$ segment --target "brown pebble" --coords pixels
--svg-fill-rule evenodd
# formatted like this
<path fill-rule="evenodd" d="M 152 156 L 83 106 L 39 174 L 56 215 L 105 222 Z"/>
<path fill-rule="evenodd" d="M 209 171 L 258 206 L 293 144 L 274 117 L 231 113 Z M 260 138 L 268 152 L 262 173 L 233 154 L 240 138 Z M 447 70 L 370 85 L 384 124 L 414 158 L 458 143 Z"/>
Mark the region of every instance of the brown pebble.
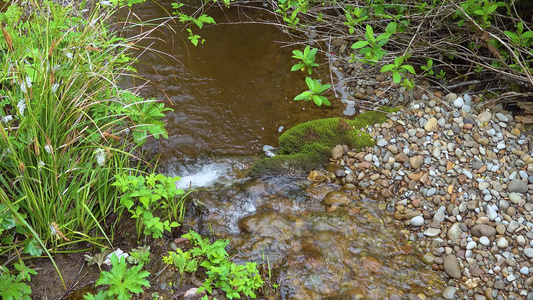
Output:
<path fill-rule="evenodd" d="M 408 178 L 411 180 L 416 181 L 420 181 L 420 180 L 424 174 L 425 173 L 421 171 L 417 173 L 412 173 L 408 174 Z"/>

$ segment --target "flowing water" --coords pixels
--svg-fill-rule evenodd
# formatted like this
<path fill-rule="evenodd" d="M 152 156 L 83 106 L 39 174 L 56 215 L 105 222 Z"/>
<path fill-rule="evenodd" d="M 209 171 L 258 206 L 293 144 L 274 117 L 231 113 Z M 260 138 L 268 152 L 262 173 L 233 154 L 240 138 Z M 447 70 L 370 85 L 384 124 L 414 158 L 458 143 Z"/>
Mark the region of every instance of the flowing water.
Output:
<path fill-rule="evenodd" d="M 313 184 L 301 178 L 289 177 L 254 179 L 246 178 L 246 169 L 261 156 L 263 145 L 276 146 L 278 136 L 290 127 L 309 120 L 341 115 L 345 107 L 335 100 L 336 106 L 324 109 L 304 102 L 290 100 L 305 88 L 303 73 L 291 71 L 291 47 L 282 47 L 291 41 L 276 27 L 252 22 L 269 16 L 260 9 L 216 9 L 208 11 L 218 23 L 239 23 L 210 26 L 195 32 L 205 38 L 205 43 L 194 47 L 188 42 L 186 33 L 163 29 L 155 31 L 152 47 L 155 51 L 143 53 L 138 70 L 150 82 L 143 91 L 143 96 L 166 100 L 174 110 L 166 118 L 169 139 L 158 141 L 156 147 L 162 156 L 161 163 L 165 172 L 183 177 L 178 186 L 185 189 L 192 185 L 198 189 L 192 196 L 206 206 L 202 212 L 191 213 L 187 224 L 204 234 L 213 234 L 218 238 L 231 238 L 230 249 L 237 261 L 268 261 L 280 284 L 279 292 L 283 299 L 387 299 L 415 298 L 422 295 L 431 297 L 440 291 L 443 278 L 421 262 L 407 241 L 405 230 L 383 221 L 386 212 L 379 207 L 378 201 L 353 193 L 351 205 L 332 210 L 321 203 L 327 193 L 339 188 L 328 184 Z M 170 3 L 162 2 L 157 5 L 146 3 L 138 13 L 146 19 L 152 19 L 166 15 L 164 9 L 170 10 Z M 327 81 L 326 72 L 322 70 L 321 77 Z M 171 28 L 179 31 L 181 27 L 177 25 Z"/>

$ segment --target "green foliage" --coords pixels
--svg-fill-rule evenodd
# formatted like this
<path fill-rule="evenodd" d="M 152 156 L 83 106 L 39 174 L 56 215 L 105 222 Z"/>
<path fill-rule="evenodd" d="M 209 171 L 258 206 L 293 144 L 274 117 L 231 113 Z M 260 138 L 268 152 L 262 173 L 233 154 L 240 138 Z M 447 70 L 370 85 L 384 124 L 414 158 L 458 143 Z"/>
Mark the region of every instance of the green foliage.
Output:
<path fill-rule="evenodd" d="M 309 75 L 311 75 L 314 69 L 312 68 L 320 66 L 315 62 L 315 56 L 318 50 L 318 49 L 314 48 L 312 49 L 308 45 L 304 50 L 304 52 L 297 50 L 292 51 L 294 55 L 292 57 L 300 60 L 303 62 L 293 65 L 290 71 L 294 71 L 307 69 Z"/>
<path fill-rule="evenodd" d="M 149 262 L 150 260 L 149 255 L 150 257 L 150 246 L 140 246 L 128 252 L 130 254 L 127 258 L 127 262 L 131 264 L 145 264 Z"/>
<path fill-rule="evenodd" d="M 349 32 L 350 34 L 354 34 L 355 30 L 355 26 L 360 25 L 369 18 L 368 11 L 369 10 L 365 7 L 361 8 L 359 7 L 347 6 L 345 10 L 345 14 L 346 20 L 344 23 L 345 25 L 349 26 Z"/>
<path fill-rule="evenodd" d="M 411 65 L 403 64 L 405 60 L 405 59 L 409 57 L 408 55 L 404 55 L 406 56 L 396 57 L 393 64 L 389 64 L 385 65 L 381 68 L 380 72 L 390 72 L 392 73 L 393 81 L 396 83 L 400 83 L 402 79 L 403 73 L 404 75 L 407 71 L 408 72 L 412 74 L 416 74 L 416 73 L 414 69 Z"/>
<path fill-rule="evenodd" d="M 205 24 L 216 24 L 216 21 L 211 17 L 206 14 L 203 14 L 197 17 L 190 15 L 182 11 L 184 4 L 179 2 L 174 2 L 170 4 L 174 10 L 173 14 L 178 16 L 178 21 L 185 25 L 190 27 L 192 23 L 200 29 L 202 29 Z M 186 31 L 189 33 L 188 38 L 195 47 L 200 43 L 202 44 L 206 41 L 200 35 L 193 33 L 192 28 L 186 28 Z M 232 0 L 224 0 L 223 2 L 228 6 Z M 217 0 L 213 0 L 213 2 L 217 2 Z"/>
<path fill-rule="evenodd" d="M 3 243 L 10 241 L 15 234 L 19 234 L 11 247 L 24 247 L 23 253 L 38 257 L 49 247 L 54 250 L 80 241 L 100 244 L 106 217 L 112 212 L 121 214 L 116 189 L 110 185 L 114 177 L 129 168 L 131 155 L 150 136 L 159 137 L 167 134 L 161 119 L 167 110 L 162 103 L 146 100 L 120 89 L 117 84 L 119 76 L 136 73 L 131 64 L 136 61 L 128 53 L 135 40 L 124 38 L 110 20 L 120 7 L 98 5 L 81 15 L 85 2 L 64 7 L 49 1 L 31 2 L 31 9 L 20 7 L 16 1 L 0 14 L 0 19 L 4 25 L 0 43 L 0 92 L 2 100 L 0 106 L 0 171 L 0 189 L 6 193 L 0 208 L 0 237 Z M 140 1 L 115 2 L 130 6 Z M 131 23 L 126 21 L 121 28 L 129 29 Z"/>
<path fill-rule="evenodd" d="M 369 63 L 373 65 L 383 58 L 386 53 L 382 48 L 388 42 L 390 37 L 395 33 L 396 33 L 397 25 L 395 22 L 390 22 L 387 27 L 385 32 L 375 37 L 373 29 L 371 25 L 366 25 L 366 32 L 364 36 L 365 40 L 358 41 L 351 46 L 352 49 L 359 49 L 359 54 L 364 55 L 364 59 L 358 59 L 363 62 Z"/>
<path fill-rule="evenodd" d="M 308 101 L 312 100 L 318 107 L 324 104 L 329 106 L 330 104 L 329 100 L 325 96 L 321 95 L 321 94 L 332 86 L 328 84 L 323 85 L 317 80 L 306 77 L 305 81 L 308 87 L 309 87 L 309 91 L 302 92 L 293 99 L 297 101 L 302 100 Z"/>
<path fill-rule="evenodd" d="M 285 174 L 288 172 L 299 172 L 306 173 L 314 169 L 322 167 L 329 162 L 331 155 L 331 149 L 339 144 L 346 145 L 350 148 L 357 149 L 373 146 L 375 143 L 371 136 L 359 130 L 369 125 L 384 122 L 387 118 L 385 113 L 395 111 L 386 107 L 382 107 L 377 111 L 368 111 L 360 114 L 352 120 L 337 118 L 331 118 L 315 120 L 296 125 L 285 132 L 280 136 L 279 141 L 280 148 L 279 155 L 272 157 L 265 158 L 253 165 L 249 175 L 254 177 L 266 175 L 272 175 Z"/>
<path fill-rule="evenodd" d="M 434 75 L 433 66 L 433 61 L 432 59 L 428 59 L 425 66 L 423 65 L 422 64 L 421 69 L 427 73 L 429 75 Z"/>
<path fill-rule="evenodd" d="M 19 260 L 19 263 L 15 263 L 14 266 L 18 273 L 17 275 L 13 275 L 8 271 L 6 267 L 0 266 L 0 297 L 5 300 L 15 300 L 20 299 L 27 300 L 31 299 L 30 297 L 31 293 L 31 289 L 25 282 L 31 282 L 31 275 L 37 274 L 36 271 L 28 267 L 24 264 L 22 260 Z"/>
<path fill-rule="evenodd" d="M 495 11 L 500 7 L 504 7 L 507 5 L 502 1 L 494 2 L 487 0 L 466 0 L 459 5 L 464 11 L 466 13 L 471 16 L 475 16 L 478 22 L 482 27 L 487 28 L 491 26 L 491 21 L 494 17 Z M 466 20 L 462 11 L 457 9 L 454 15 L 455 18 L 460 18 L 458 25 L 463 26 Z"/>
<path fill-rule="evenodd" d="M 187 237 L 194 246 L 191 250 L 184 252 L 179 248 L 174 252 L 169 252 L 169 255 L 164 257 L 163 261 L 168 264 L 172 264 L 179 269 L 180 273 L 188 272 L 192 273 L 197 272 L 199 267 L 203 267 L 207 276 L 202 287 L 198 288 L 198 292 L 206 291 L 211 295 L 213 288 L 218 288 L 225 292 L 227 299 L 240 299 L 242 295 L 252 298 L 256 298 L 255 290 L 261 287 L 263 283 L 258 271 L 255 263 L 247 263 L 244 265 L 238 265 L 229 261 L 225 248 L 229 242 L 228 240 L 218 240 L 211 244 L 208 239 L 204 239 L 195 232 L 191 231 L 183 237 Z"/>
<path fill-rule="evenodd" d="M 528 31 L 524 32 L 524 26 L 523 22 L 519 22 L 516 26 L 517 31 L 516 32 L 504 31 L 505 35 L 509 37 L 513 43 L 514 43 L 521 46 L 527 47 L 532 45 L 533 41 L 533 31 Z"/>
<path fill-rule="evenodd" d="M 83 299 L 107 299 L 112 298 L 122 300 L 127 300 L 132 298 L 132 294 L 138 294 L 143 292 L 143 287 L 150 287 L 149 281 L 145 279 L 151 274 L 147 271 L 141 271 L 143 264 L 127 268 L 127 264 L 125 259 L 122 255 L 119 259 L 114 253 L 111 256 L 111 260 L 112 268 L 110 272 L 104 271 L 100 273 L 100 277 L 96 282 L 96 286 L 103 285 L 109 285 L 109 289 L 105 292 L 101 291 L 96 295 L 87 294 Z"/>
<path fill-rule="evenodd" d="M 145 176 L 137 176 L 121 174 L 116 176 L 116 179 L 112 186 L 116 186 L 123 194 L 120 199 L 120 204 L 129 211 L 134 219 L 136 219 L 136 227 L 139 238 L 142 232 L 146 235 L 151 235 L 155 238 L 161 237 L 164 231 L 170 231 L 172 227 L 177 227 L 183 218 L 185 198 L 186 194 L 183 190 L 176 188 L 175 184 L 181 177 L 168 177 L 161 174 L 152 174 Z M 155 217 L 153 213 L 160 210 L 166 219 Z"/>

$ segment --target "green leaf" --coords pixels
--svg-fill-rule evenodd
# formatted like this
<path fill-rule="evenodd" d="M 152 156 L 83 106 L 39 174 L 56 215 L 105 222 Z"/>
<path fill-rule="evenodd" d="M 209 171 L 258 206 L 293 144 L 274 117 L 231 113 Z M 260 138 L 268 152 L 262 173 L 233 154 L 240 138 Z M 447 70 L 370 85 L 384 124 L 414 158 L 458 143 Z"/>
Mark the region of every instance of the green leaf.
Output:
<path fill-rule="evenodd" d="M 369 43 L 368 41 L 359 41 L 355 43 L 350 47 L 353 49 L 358 49 L 366 46 L 370 44 Z"/>
<path fill-rule="evenodd" d="M 492 14 L 498 7 L 498 5 L 494 4 L 490 6 L 487 10 L 487 15 L 490 14 Z"/>
<path fill-rule="evenodd" d="M 313 90 L 315 86 L 315 80 L 311 79 L 310 77 L 306 77 L 305 81 L 310 90 Z"/>
<path fill-rule="evenodd" d="M 398 57 L 396 57 L 394 61 L 394 64 L 396 68 L 400 67 L 402 64 L 404 60 L 404 57 L 400 56 Z"/>
<path fill-rule="evenodd" d="M 522 34 L 523 32 L 523 22 L 519 22 L 516 26 L 518 35 L 519 34 Z"/>
<path fill-rule="evenodd" d="M 380 72 L 385 73 L 383 72 L 387 72 L 395 68 L 396 67 L 392 64 L 387 64 L 389 65 L 385 65 L 381 68 Z"/>
<path fill-rule="evenodd" d="M 528 31 L 524 33 L 523 32 L 522 37 L 525 39 L 529 39 L 533 38 L 533 31 Z"/>
<path fill-rule="evenodd" d="M 366 27 L 366 31 L 365 36 L 366 36 L 368 41 L 372 41 L 374 39 L 374 35 L 373 28 L 369 25 L 367 23 Z"/>
<path fill-rule="evenodd" d="M 410 65 L 404 65 L 400 67 L 404 69 L 405 69 L 409 72 L 413 74 L 416 74 L 414 68 Z"/>
<path fill-rule="evenodd" d="M 322 105 L 322 101 L 321 97 L 317 95 L 313 95 L 312 98 L 314 102 L 317 106 L 321 106 Z"/>
<path fill-rule="evenodd" d="M 296 64 L 292 66 L 291 71 L 297 71 L 305 67 L 305 65 L 300 63 L 298 64 Z"/>
<path fill-rule="evenodd" d="M 386 32 L 390 34 L 389 36 L 395 33 L 396 33 L 397 29 L 397 24 L 396 22 L 392 22 L 388 24 L 386 28 Z"/>
<path fill-rule="evenodd" d="M 39 256 L 41 255 L 43 250 L 37 247 L 38 243 L 36 239 L 34 238 L 27 240 L 26 245 L 24 249 L 23 253 L 27 253 L 33 256 Z"/>
<path fill-rule="evenodd" d="M 401 74 L 397 71 L 395 71 L 392 76 L 393 76 L 393 81 L 396 83 L 400 83 L 401 81 Z"/>
<path fill-rule="evenodd" d="M 319 86 L 321 87 L 316 88 L 315 94 L 320 94 L 330 88 L 331 88 L 331 85 L 330 84 L 327 84 L 323 85 Z"/>
<path fill-rule="evenodd" d="M 96 285 L 110 285 L 108 292 L 110 296 L 115 295 L 121 300 L 131 299 L 132 295 L 131 293 L 138 294 L 143 291 L 142 286 L 150 287 L 150 283 L 145 278 L 149 276 L 149 272 L 145 271 L 141 271 L 143 264 L 131 267 L 133 268 L 127 269 L 125 258 L 122 256 L 119 258 L 113 253 L 111 257 L 112 268 L 110 272 L 105 271 L 101 273 L 99 278 L 96 283 Z"/>
<path fill-rule="evenodd" d="M 481 15 L 482 16 L 486 14 L 484 10 L 480 9 L 476 10 L 473 12 L 478 15 Z"/>
<path fill-rule="evenodd" d="M 310 97 L 313 94 L 310 92 L 304 92 L 296 96 L 293 100 L 297 101 L 304 100 L 308 101 Z"/>
<path fill-rule="evenodd" d="M 0 278 L 0 293 L 1 299 L 8 300 L 17 300 L 21 299 L 26 300 L 32 299 L 28 296 L 31 295 L 31 288 L 26 284 L 22 282 L 17 281 L 13 275 L 9 275 L 3 272 Z"/>
<path fill-rule="evenodd" d="M 304 55 L 300 50 L 299 50 L 294 50 L 292 51 L 294 55 L 292 56 L 293 58 L 302 59 L 303 61 Z"/>

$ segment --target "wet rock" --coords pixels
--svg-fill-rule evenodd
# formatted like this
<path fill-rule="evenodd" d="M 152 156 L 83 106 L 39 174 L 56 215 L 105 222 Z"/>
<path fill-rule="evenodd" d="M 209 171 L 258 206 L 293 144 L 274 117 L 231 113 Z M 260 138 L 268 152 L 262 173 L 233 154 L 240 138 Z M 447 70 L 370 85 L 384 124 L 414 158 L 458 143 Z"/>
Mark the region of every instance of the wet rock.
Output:
<path fill-rule="evenodd" d="M 451 277 L 456 279 L 460 279 L 461 277 L 461 270 L 458 262 L 456 257 L 453 255 L 447 255 L 444 261 L 444 262 L 443 266 L 446 273 Z"/>
<path fill-rule="evenodd" d="M 314 170 L 316 171 L 311 171 L 308 177 L 308 180 L 315 182 L 321 182 L 325 181 L 325 175 L 322 171 L 318 171 Z"/>
<path fill-rule="evenodd" d="M 445 288 L 442 293 L 442 297 L 445 299 L 455 299 L 456 297 L 456 288 L 451 286 L 449 286 Z"/>
<path fill-rule="evenodd" d="M 351 201 L 346 192 L 342 191 L 333 191 L 326 194 L 326 195 L 323 202 L 328 205 L 338 205 L 340 204 L 345 205 L 350 203 Z"/>

